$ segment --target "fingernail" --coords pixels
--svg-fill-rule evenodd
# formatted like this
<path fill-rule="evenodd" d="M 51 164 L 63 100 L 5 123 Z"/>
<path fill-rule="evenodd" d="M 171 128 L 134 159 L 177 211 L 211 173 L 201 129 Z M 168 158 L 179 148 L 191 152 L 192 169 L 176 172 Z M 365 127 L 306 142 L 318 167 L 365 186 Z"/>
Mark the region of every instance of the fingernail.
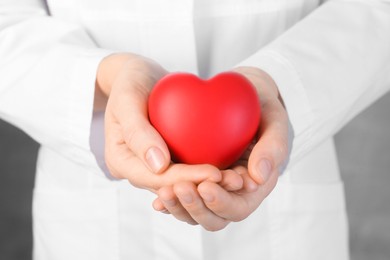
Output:
<path fill-rule="evenodd" d="M 259 163 L 258 170 L 259 177 L 261 178 L 262 182 L 263 183 L 267 182 L 271 174 L 272 168 L 270 161 L 266 159 L 262 159 Z"/>
<path fill-rule="evenodd" d="M 209 181 L 214 182 L 220 182 L 222 178 L 222 175 L 220 171 L 217 171 L 213 172 L 211 176 L 208 179 Z"/>
<path fill-rule="evenodd" d="M 204 201 L 209 203 L 213 201 L 214 201 L 215 197 L 211 194 L 207 192 L 203 193 L 201 193 L 201 196 Z"/>
<path fill-rule="evenodd" d="M 151 170 L 156 173 L 159 172 L 164 165 L 165 159 L 164 155 L 160 149 L 156 147 L 151 147 L 147 152 L 145 157 L 148 164 Z"/>

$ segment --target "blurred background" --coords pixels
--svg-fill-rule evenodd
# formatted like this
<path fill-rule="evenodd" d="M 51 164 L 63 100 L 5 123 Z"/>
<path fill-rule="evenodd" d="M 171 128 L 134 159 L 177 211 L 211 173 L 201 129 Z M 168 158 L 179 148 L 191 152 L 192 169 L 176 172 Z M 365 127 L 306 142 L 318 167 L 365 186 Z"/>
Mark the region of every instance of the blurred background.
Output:
<path fill-rule="evenodd" d="M 342 176 L 345 183 L 350 230 L 351 260 L 390 260 L 390 130 L 390 92 L 352 121 L 337 134 L 336 142 Z M 31 209 L 35 162 L 39 145 L 19 130 L 0 120 L 0 259 L 11 260 L 31 260 L 32 240 Z"/>

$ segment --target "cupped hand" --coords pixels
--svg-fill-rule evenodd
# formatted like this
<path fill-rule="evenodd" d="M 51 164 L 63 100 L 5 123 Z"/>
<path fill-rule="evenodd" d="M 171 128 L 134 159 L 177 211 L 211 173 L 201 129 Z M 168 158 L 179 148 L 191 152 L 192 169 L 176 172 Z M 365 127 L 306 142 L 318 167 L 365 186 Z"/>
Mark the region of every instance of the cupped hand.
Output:
<path fill-rule="evenodd" d="M 257 89 L 262 107 L 262 118 L 257 140 L 250 148 L 239 165 L 233 166 L 230 170 L 239 174 L 248 185 L 244 185 L 239 189 L 227 189 L 226 184 L 204 181 L 197 185 L 190 182 L 182 182 L 169 186 L 162 187 L 158 192 L 158 198 L 153 202 L 153 207 L 157 210 L 170 213 L 179 220 L 192 224 L 201 224 L 206 230 L 216 231 L 224 228 L 231 222 L 241 221 L 249 216 L 273 190 L 277 182 L 280 172 L 284 167 L 289 155 L 288 117 L 276 85 L 270 76 L 260 69 L 249 67 L 241 67 L 234 70 L 249 79 Z M 226 178 L 223 174 L 222 183 L 226 183 Z M 258 187 L 253 187 L 253 182 L 257 183 Z"/>
<path fill-rule="evenodd" d="M 147 105 L 149 93 L 157 81 L 168 72 L 155 62 L 144 57 L 128 53 L 110 55 L 101 62 L 98 70 L 96 83 L 95 104 L 95 109 L 105 109 L 105 158 L 107 166 L 112 176 L 119 179 L 126 179 L 136 187 L 150 190 L 154 192 L 162 187 L 180 182 L 189 182 L 197 184 L 206 180 L 217 182 L 221 180 L 221 174 L 218 169 L 209 165 L 198 165 L 194 166 L 181 164 L 171 164 L 169 151 L 164 141 L 157 131 L 152 127 L 148 119 Z M 108 98 L 107 103 L 103 102 Z"/>

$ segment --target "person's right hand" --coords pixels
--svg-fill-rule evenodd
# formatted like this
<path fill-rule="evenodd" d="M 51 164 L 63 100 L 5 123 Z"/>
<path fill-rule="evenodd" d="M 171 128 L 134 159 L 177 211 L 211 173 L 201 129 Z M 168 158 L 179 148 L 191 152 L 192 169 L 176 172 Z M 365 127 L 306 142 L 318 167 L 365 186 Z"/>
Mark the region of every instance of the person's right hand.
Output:
<path fill-rule="evenodd" d="M 127 53 L 125 54 L 114 54 L 107 57 L 100 63 L 97 76 L 95 99 L 95 109 L 105 109 L 105 158 L 107 166 L 112 176 L 119 179 L 126 179 L 134 186 L 155 192 L 162 187 L 169 186 L 179 182 L 189 182 L 198 184 L 204 181 L 221 182 L 223 173 L 218 169 L 210 165 L 197 165 L 171 164 L 169 151 L 163 139 L 150 123 L 148 118 L 147 103 L 149 94 L 155 83 L 168 72 L 155 62 L 146 58 L 136 55 Z M 236 188 L 241 188 L 242 182 L 241 177 L 229 173 L 224 179 Z"/>

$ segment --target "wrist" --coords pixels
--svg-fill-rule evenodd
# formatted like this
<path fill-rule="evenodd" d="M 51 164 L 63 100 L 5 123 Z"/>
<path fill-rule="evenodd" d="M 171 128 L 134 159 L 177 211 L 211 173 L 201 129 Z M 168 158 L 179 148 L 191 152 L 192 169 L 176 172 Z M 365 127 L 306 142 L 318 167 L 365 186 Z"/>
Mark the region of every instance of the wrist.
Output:
<path fill-rule="evenodd" d="M 278 87 L 272 77 L 267 73 L 259 68 L 246 66 L 241 66 L 243 67 L 238 67 L 233 70 L 243 75 L 249 80 L 250 80 L 256 89 L 260 97 L 260 98 L 264 98 L 264 96 L 270 97 L 268 96 L 271 95 L 274 97 L 277 97 L 281 104 L 285 107 L 284 104 L 283 100 L 279 92 Z"/>
<path fill-rule="evenodd" d="M 96 86 L 104 95 L 108 97 L 111 91 L 111 88 L 114 81 L 124 64 L 131 59 L 134 59 L 134 55 L 127 53 L 116 53 L 110 55 L 103 58 L 99 65 L 96 78 Z"/>
<path fill-rule="evenodd" d="M 106 56 L 102 59 L 98 67 L 96 78 L 95 86 L 94 105 L 94 111 L 101 111 L 105 110 L 105 109 L 111 89 L 116 77 L 120 70 L 126 62 L 130 59 L 134 58 L 132 54 L 126 53 L 117 53 Z"/>

